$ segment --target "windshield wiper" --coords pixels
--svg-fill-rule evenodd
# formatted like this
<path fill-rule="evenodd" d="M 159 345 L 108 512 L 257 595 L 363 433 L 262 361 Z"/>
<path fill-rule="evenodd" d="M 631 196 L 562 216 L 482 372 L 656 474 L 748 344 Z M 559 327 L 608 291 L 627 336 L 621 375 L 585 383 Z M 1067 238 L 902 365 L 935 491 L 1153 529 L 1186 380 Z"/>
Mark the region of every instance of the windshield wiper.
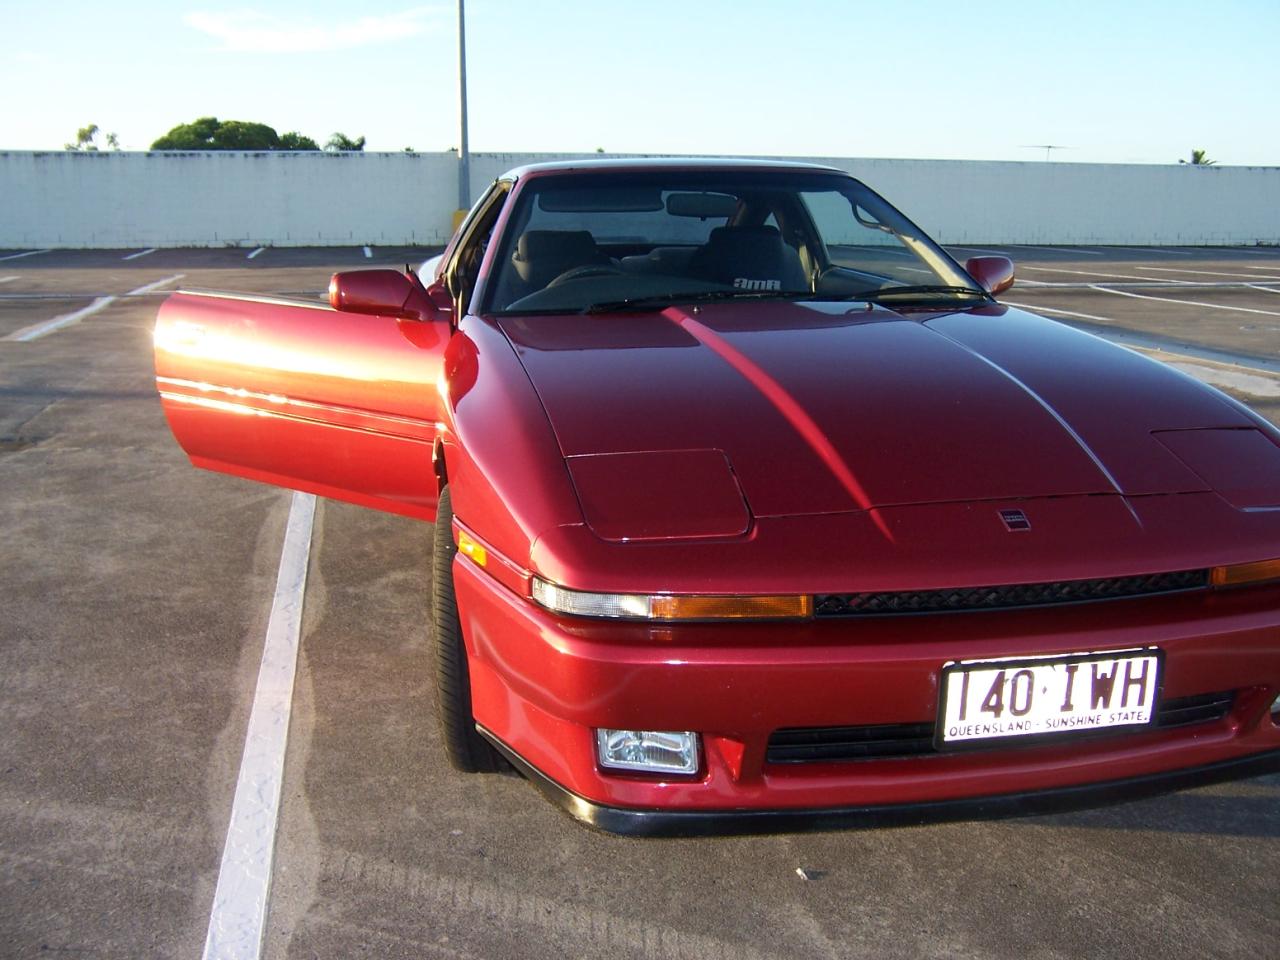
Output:
<path fill-rule="evenodd" d="M 905 295 L 918 297 L 924 299 L 938 297 L 965 295 L 986 299 L 990 296 L 984 291 L 975 288 L 959 286 L 929 285 L 901 285 L 882 288 L 850 295 L 844 299 L 874 302 L 889 296 Z"/>
<path fill-rule="evenodd" d="M 581 313 L 590 314 L 659 308 L 678 304 L 733 300 L 786 300 L 790 301 L 812 299 L 815 295 L 809 291 L 782 291 L 778 290 L 752 291 L 734 289 L 696 292 L 677 292 L 642 296 L 592 303 L 581 309 Z"/>

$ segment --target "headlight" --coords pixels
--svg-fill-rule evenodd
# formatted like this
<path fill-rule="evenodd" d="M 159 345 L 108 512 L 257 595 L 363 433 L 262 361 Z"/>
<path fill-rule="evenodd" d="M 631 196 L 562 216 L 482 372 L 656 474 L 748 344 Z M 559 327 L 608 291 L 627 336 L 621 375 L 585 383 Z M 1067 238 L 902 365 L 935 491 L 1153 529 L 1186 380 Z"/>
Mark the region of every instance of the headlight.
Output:
<path fill-rule="evenodd" d="M 544 608 L 567 615 L 619 619 L 658 620 L 802 619 L 811 616 L 813 607 L 812 597 L 805 595 L 711 595 L 621 594 L 588 592 L 566 589 L 534 576 L 531 589 L 532 598 Z"/>

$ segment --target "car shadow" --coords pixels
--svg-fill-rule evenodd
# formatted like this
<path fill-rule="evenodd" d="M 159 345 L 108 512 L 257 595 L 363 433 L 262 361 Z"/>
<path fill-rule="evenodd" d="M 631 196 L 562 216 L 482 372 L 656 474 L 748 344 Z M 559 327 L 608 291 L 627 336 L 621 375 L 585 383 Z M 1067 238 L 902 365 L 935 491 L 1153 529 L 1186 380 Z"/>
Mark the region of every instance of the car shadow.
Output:
<path fill-rule="evenodd" d="M 1188 791 L 1116 805 L 1005 821 L 1011 824 L 1027 824 L 1105 830 L 1132 831 L 1138 830 L 1233 837 L 1280 838 L 1280 775 L 1269 775 L 1251 780 Z"/>

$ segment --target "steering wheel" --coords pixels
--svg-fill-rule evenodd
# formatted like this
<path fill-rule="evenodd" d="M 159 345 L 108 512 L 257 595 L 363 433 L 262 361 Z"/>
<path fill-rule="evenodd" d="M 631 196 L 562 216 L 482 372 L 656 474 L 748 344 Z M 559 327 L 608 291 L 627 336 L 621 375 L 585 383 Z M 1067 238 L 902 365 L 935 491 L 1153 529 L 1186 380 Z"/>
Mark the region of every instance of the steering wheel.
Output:
<path fill-rule="evenodd" d="M 549 282 L 544 289 L 549 289 L 562 284 L 585 278 L 601 276 L 615 276 L 623 273 L 620 267 L 610 264 L 602 263 L 582 265 L 571 268 L 562 273 Z"/>

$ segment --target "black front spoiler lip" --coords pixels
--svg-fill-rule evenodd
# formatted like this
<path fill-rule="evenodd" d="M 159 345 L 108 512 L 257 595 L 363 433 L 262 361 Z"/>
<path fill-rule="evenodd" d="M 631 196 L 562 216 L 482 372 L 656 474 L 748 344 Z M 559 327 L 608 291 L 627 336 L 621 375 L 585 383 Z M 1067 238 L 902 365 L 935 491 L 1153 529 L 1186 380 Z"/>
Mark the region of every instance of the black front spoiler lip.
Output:
<path fill-rule="evenodd" d="M 637 837 L 678 837 L 795 832 L 919 825 L 959 820 L 990 819 L 1056 813 L 1137 800 L 1179 790 L 1272 773 L 1280 772 L 1280 749 L 1206 765 L 1103 782 L 989 796 L 887 805 L 805 809 L 737 809 L 701 811 L 621 808 L 598 804 L 574 793 L 536 769 L 482 725 L 475 728 L 553 803 L 581 822 L 613 834 Z"/>

